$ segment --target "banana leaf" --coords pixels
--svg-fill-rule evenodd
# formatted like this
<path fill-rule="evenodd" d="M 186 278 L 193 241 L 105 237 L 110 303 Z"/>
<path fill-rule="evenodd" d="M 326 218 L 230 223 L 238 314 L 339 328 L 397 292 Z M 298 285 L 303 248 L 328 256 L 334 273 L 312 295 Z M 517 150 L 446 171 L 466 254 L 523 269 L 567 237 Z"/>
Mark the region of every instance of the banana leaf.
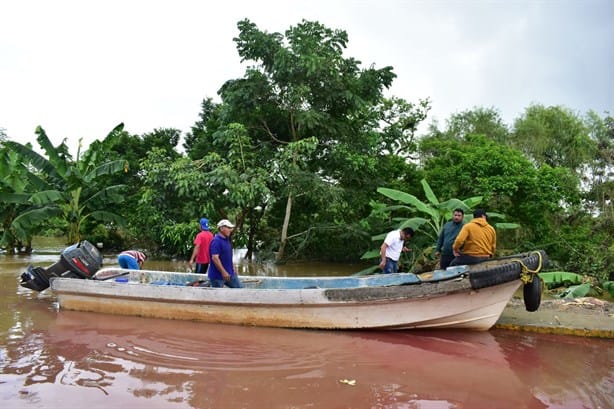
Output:
<path fill-rule="evenodd" d="M 612 298 L 614 298 L 614 281 L 607 281 L 603 283 L 603 288 L 609 293 Z"/>
<path fill-rule="evenodd" d="M 559 298 L 571 299 L 574 298 L 584 297 L 590 292 L 591 288 L 591 283 L 583 283 L 585 284 L 571 286 L 557 296 Z"/>
<path fill-rule="evenodd" d="M 568 287 L 572 285 L 577 285 L 582 284 L 582 275 L 574 273 L 568 272 L 562 272 L 546 272 L 538 274 L 548 289 L 551 289 L 563 286 Z"/>

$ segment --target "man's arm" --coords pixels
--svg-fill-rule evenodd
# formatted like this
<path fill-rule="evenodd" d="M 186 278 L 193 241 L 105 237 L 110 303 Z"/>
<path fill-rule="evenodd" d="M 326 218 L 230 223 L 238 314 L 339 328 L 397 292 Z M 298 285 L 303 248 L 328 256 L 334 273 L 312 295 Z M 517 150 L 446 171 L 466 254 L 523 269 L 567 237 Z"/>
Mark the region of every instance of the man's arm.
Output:
<path fill-rule="evenodd" d="M 385 267 L 386 263 L 386 255 L 387 245 L 384 241 L 381 246 L 380 249 L 380 257 L 381 257 L 379 266 L 382 270 Z"/>
<path fill-rule="evenodd" d="M 444 238 L 445 226 L 445 224 L 438 237 L 437 243 L 436 246 L 436 253 L 434 254 L 438 255 L 438 253 L 440 253 L 443 247 Z"/>
<path fill-rule="evenodd" d="M 192 263 L 196 260 L 196 257 L 199 251 L 200 247 L 200 245 L 195 245 L 193 252 L 190 259 L 189 263 L 188 263 L 191 268 Z"/>
<path fill-rule="evenodd" d="M 453 252 L 456 257 L 460 256 L 460 252 L 459 250 L 465 241 L 468 235 L 468 232 L 464 225 L 460 231 L 455 240 L 453 244 Z"/>
<path fill-rule="evenodd" d="M 219 256 L 219 254 L 213 254 L 212 256 L 211 254 L 211 259 L 217 268 L 220 272 L 224 281 L 229 281 L 231 277 L 229 273 L 224 269 L 223 265 Z"/>

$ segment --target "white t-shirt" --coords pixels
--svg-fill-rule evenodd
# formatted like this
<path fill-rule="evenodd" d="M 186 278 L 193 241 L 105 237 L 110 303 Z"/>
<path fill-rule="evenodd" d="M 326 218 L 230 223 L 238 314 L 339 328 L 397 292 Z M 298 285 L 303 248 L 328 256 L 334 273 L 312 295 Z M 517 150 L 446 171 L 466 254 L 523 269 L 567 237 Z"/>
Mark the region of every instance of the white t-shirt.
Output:
<path fill-rule="evenodd" d="M 398 262 L 401 253 L 404 246 L 404 240 L 401 240 L 400 235 L 401 230 L 395 230 L 388 233 L 384 241 L 387 246 L 386 251 L 386 257 L 391 259 Z"/>

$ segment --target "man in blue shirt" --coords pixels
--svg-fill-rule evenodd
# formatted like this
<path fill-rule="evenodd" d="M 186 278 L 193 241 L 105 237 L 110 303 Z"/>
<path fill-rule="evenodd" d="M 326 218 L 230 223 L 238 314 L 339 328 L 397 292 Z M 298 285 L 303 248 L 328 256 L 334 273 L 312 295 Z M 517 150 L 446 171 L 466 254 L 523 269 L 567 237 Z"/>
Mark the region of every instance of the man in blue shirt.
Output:
<path fill-rule="evenodd" d="M 224 219 L 217 223 L 218 232 L 214 237 L 210 246 L 210 252 L 211 262 L 208 271 L 208 277 L 211 283 L 211 286 L 220 288 L 225 285 L 231 288 L 243 288 L 242 284 L 234 270 L 233 263 L 233 257 L 232 244 L 230 239 L 234 226 L 230 221 Z"/>
<path fill-rule="evenodd" d="M 442 229 L 438 238 L 436 249 L 435 256 L 441 256 L 440 261 L 440 269 L 446 269 L 455 257 L 453 250 L 453 244 L 463 225 L 464 211 L 459 208 L 453 210 L 453 219 L 445 224 Z"/>

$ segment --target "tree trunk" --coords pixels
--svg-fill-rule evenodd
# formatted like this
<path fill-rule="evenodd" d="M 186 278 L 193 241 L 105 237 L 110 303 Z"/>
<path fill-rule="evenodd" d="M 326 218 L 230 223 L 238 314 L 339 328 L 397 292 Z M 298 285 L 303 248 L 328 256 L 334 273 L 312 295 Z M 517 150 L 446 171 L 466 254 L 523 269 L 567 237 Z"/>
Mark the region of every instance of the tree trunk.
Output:
<path fill-rule="evenodd" d="M 277 254 L 276 261 L 281 261 L 284 257 L 285 248 L 287 241 L 287 237 L 288 227 L 290 219 L 292 206 L 292 195 L 290 192 L 288 195 L 285 214 L 282 230 L 279 250 Z"/>

